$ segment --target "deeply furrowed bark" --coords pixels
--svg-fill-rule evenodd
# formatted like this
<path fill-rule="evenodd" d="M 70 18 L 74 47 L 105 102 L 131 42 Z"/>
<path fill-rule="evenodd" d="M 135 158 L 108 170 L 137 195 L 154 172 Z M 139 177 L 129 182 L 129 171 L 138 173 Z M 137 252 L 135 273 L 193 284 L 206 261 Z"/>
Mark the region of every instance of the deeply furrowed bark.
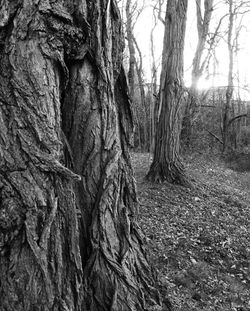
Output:
<path fill-rule="evenodd" d="M 121 53 L 123 45 L 120 30 L 118 15 L 116 19 L 106 20 L 106 25 L 101 24 L 93 19 L 89 22 L 98 27 L 97 32 L 101 31 L 101 27 L 106 29 L 103 42 L 91 37 L 89 49 L 92 45 L 96 52 L 95 58 L 88 54 L 83 59 L 73 63 L 70 72 L 70 83 L 64 103 L 63 115 L 65 132 L 72 150 L 76 172 L 83 176 L 83 181 L 78 186 L 77 191 L 78 205 L 82 213 L 82 232 L 81 239 L 84 244 L 82 255 L 84 270 L 84 280 L 87 291 L 85 295 L 85 306 L 87 310 L 141 310 L 143 303 L 143 296 L 144 286 L 150 291 L 150 278 L 146 277 L 147 264 L 142 254 L 143 250 L 134 219 L 136 200 L 133 177 L 127 146 L 130 142 L 130 135 L 133 125 L 126 86 L 126 79 L 121 64 Z M 101 1 L 92 9 L 101 11 L 105 7 Z M 104 59 L 103 63 L 97 60 Z M 104 53 L 103 58 L 100 53 Z M 97 12 L 94 16 L 98 16 Z"/>
<path fill-rule="evenodd" d="M 148 306 L 157 304 L 158 295 L 153 286 L 152 274 L 147 262 L 140 234 L 135 221 L 136 205 L 136 195 L 130 160 L 127 148 L 133 125 L 127 93 L 127 84 L 121 63 L 123 41 L 121 36 L 119 13 L 113 1 L 40 1 L 28 0 L 15 3 L 2 0 L 0 8 L 0 62 L 0 264 L 0 310 L 12 311 L 83 310 L 147 310 Z"/>
<path fill-rule="evenodd" d="M 165 30 L 162 59 L 162 70 L 161 75 L 159 99 L 158 118 L 156 126 L 154 156 L 150 169 L 147 175 L 147 179 L 156 182 L 161 182 L 166 181 L 187 186 L 191 184 L 185 173 L 183 165 L 181 162 L 179 152 L 179 138 L 181 126 L 181 120 L 183 105 L 184 90 L 183 87 L 183 60 L 184 40 L 186 24 L 187 0 L 169 0 L 167 4 L 167 10 L 165 22 Z"/>

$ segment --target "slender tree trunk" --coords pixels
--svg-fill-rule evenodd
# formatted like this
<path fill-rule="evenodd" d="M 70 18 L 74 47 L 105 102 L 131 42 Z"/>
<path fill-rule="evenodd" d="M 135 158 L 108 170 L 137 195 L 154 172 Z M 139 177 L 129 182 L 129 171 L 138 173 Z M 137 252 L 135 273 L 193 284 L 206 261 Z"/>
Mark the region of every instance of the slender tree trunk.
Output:
<path fill-rule="evenodd" d="M 151 30 L 150 35 L 150 47 L 152 62 L 151 69 L 152 73 L 151 80 L 151 96 L 150 117 L 150 121 L 151 119 L 150 126 L 151 131 L 150 146 L 150 151 L 153 152 L 155 144 L 156 123 L 157 107 L 158 102 L 157 77 L 157 70 L 155 56 L 154 35 L 154 31 L 156 27 L 157 23 L 157 19 L 155 9 L 153 11 L 154 25 Z"/>
<path fill-rule="evenodd" d="M 185 174 L 183 165 L 181 162 L 179 154 L 179 139 L 181 123 L 181 111 L 183 103 L 184 88 L 183 87 L 183 57 L 185 30 L 186 26 L 187 0 L 168 0 L 167 5 L 165 24 L 165 30 L 162 61 L 162 68 L 160 86 L 158 117 L 157 124 L 154 155 L 153 161 L 147 176 L 148 179 L 154 181 L 162 181 L 166 180 L 170 182 L 186 185 L 188 184 L 188 180 Z"/>
<path fill-rule="evenodd" d="M 202 16 L 201 4 L 201 0 L 196 0 L 196 11 L 197 21 L 198 41 L 195 53 L 193 60 L 192 69 L 192 77 L 191 86 L 189 90 L 189 96 L 186 102 L 185 112 L 184 115 L 182 127 L 182 131 L 181 135 L 187 147 L 190 147 L 191 142 L 192 138 L 192 125 L 195 114 L 197 112 L 198 98 L 199 97 L 197 87 L 199 80 L 203 73 L 206 62 L 204 60 L 202 63 L 202 56 L 204 52 L 205 46 L 209 32 L 209 27 L 211 19 L 213 8 L 213 0 L 204 0 L 204 13 Z"/>
<path fill-rule="evenodd" d="M 126 38 L 128 43 L 129 59 L 129 65 L 128 76 L 130 95 L 131 99 L 133 103 L 133 110 L 136 115 L 138 122 L 138 129 L 136 129 L 136 134 L 138 131 L 138 136 L 139 146 L 141 151 L 145 151 L 147 148 L 147 127 L 146 125 L 147 121 L 147 117 L 145 103 L 145 94 L 143 82 L 142 71 L 142 56 L 137 42 L 135 38 L 133 33 L 136 20 L 140 14 L 145 4 L 143 3 L 141 11 L 140 10 L 136 18 L 136 12 L 135 8 L 136 4 L 137 3 L 130 0 L 126 0 L 126 27 L 125 25 L 126 33 Z M 136 58 L 136 50 L 138 52 L 139 62 Z"/>
<path fill-rule="evenodd" d="M 202 56 L 204 52 L 205 46 L 209 32 L 209 27 L 212 15 L 213 9 L 213 1 L 215 0 L 204 0 L 204 13 L 202 17 L 201 6 L 201 0 L 196 0 L 197 25 L 198 35 L 198 41 L 193 61 L 192 72 L 192 87 L 193 89 L 197 89 L 197 85 L 201 76 L 203 72 L 205 64 L 203 64 L 202 60 Z"/>
<path fill-rule="evenodd" d="M 230 0 L 229 3 L 229 16 L 228 33 L 227 42 L 229 59 L 228 78 L 228 83 L 226 93 L 226 101 L 224 109 L 224 113 L 222 121 L 222 132 L 223 150 L 221 151 L 225 152 L 229 146 L 229 127 L 230 113 L 230 109 L 232 104 L 233 90 L 233 50 L 232 35 L 234 20 L 233 8 L 233 4 L 232 0 Z"/>
<path fill-rule="evenodd" d="M 134 99 L 135 91 L 135 73 L 136 65 L 135 48 L 133 40 L 133 32 L 132 19 L 131 4 L 131 0 L 127 0 L 126 5 L 126 34 L 128 43 L 129 57 L 129 65 L 128 78 L 131 98 Z"/>
<path fill-rule="evenodd" d="M 138 82 L 138 86 L 140 93 L 140 103 L 143 113 L 143 134 L 144 142 L 142 148 L 143 146 L 143 151 L 148 151 L 149 149 L 150 142 L 149 141 L 149 131 L 148 126 L 150 117 L 147 108 L 146 103 L 146 99 L 144 86 L 143 75 L 142 55 L 142 54 L 138 44 L 135 37 L 133 35 L 133 41 L 139 56 L 139 61 L 140 62 L 136 61 L 136 71 Z"/>
<path fill-rule="evenodd" d="M 146 259 L 141 237 L 135 221 L 137 203 L 133 175 L 128 151 L 133 125 L 125 75 L 121 65 L 123 41 L 118 10 L 114 1 L 104 0 L 80 2 L 76 1 L 38 2 L 27 0 L 20 7 L 7 0 L 0 9 L 2 18 L 0 26 L 0 121 L 0 310 L 11 311 L 73 311 L 146 310 L 157 303 L 158 296 L 154 286 L 152 274 Z"/>

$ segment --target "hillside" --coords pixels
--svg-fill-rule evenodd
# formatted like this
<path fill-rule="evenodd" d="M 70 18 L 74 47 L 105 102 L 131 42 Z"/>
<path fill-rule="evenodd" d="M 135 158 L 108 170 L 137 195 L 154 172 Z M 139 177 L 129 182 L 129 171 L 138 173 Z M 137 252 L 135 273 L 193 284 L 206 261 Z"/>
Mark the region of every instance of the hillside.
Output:
<path fill-rule="evenodd" d="M 190 189 L 166 183 L 162 184 L 155 184 L 145 181 L 144 177 L 149 167 L 151 159 L 149 154 L 133 153 L 132 158 L 137 184 L 140 207 L 139 214 L 139 223 L 145 234 L 149 250 L 149 257 L 159 274 L 159 286 L 164 298 L 169 298 L 174 311 L 196 311 L 200 310 L 213 311 L 250 311 L 250 172 L 237 172 L 227 167 L 220 161 L 202 157 L 190 157 L 185 160 L 187 171 L 194 181 L 194 188 Z"/>

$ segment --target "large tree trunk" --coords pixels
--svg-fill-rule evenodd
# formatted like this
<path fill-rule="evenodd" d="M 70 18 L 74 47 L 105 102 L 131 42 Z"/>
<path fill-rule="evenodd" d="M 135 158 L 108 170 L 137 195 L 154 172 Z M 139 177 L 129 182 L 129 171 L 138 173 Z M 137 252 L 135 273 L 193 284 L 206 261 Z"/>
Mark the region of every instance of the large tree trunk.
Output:
<path fill-rule="evenodd" d="M 148 179 L 154 181 L 162 181 L 166 180 L 172 183 L 176 183 L 186 185 L 188 184 L 188 180 L 185 174 L 184 169 L 179 156 L 179 139 L 181 123 L 181 111 L 183 104 L 183 97 L 184 93 L 183 82 L 183 59 L 184 41 L 186 24 L 187 0 L 168 0 L 165 23 L 165 30 L 162 60 L 162 67 L 160 87 L 158 116 L 155 143 L 154 156 L 153 161 L 147 176 Z"/>
<path fill-rule="evenodd" d="M 9 0 L 1 1 L 0 48 L 0 251 L 0 310 L 11 311 L 114 310 L 146 310 L 157 302 L 158 296 L 153 283 L 152 273 L 146 260 L 141 238 L 135 220 L 137 202 L 129 154 L 127 150 L 133 125 L 127 91 L 127 83 L 121 63 L 123 41 L 121 33 L 119 12 L 114 1 L 105 0 L 91 1 L 42 1 L 27 0 L 15 5 Z"/>

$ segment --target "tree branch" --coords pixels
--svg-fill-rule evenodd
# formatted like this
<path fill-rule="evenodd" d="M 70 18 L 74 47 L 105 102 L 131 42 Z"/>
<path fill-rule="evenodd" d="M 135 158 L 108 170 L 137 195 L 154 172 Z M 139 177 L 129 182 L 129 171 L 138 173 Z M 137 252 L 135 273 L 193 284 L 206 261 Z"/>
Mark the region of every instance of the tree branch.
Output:
<path fill-rule="evenodd" d="M 248 114 L 241 114 L 243 115 L 239 115 L 234 117 L 230 120 L 229 119 L 228 126 L 229 126 L 235 121 L 240 118 L 244 117 L 249 118 L 247 115 Z"/>
<path fill-rule="evenodd" d="M 221 139 L 213 133 L 206 129 L 207 132 L 212 136 L 219 142 L 223 145 L 223 143 Z"/>

